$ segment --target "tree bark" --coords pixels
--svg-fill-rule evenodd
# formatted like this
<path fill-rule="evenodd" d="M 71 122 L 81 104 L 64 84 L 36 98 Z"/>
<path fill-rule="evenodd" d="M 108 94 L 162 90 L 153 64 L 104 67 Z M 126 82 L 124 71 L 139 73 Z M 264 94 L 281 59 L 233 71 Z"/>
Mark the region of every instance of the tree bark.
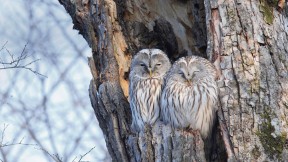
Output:
<path fill-rule="evenodd" d="M 287 15 L 276 10 L 277 6 L 277 1 L 268 1 L 264 0 L 256 1 L 210 1 L 206 0 L 206 15 L 211 15 L 207 17 L 208 40 L 209 47 L 207 53 L 217 54 L 219 59 L 219 69 L 221 69 L 221 77 L 219 82 L 220 94 L 219 96 L 222 110 L 227 123 L 230 139 L 233 143 L 234 151 L 240 161 L 284 161 L 288 160 L 287 153 L 287 121 L 288 81 L 287 77 L 288 73 L 288 56 L 287 39 L 288 26 Z"/>
<path fill-rule="evenodd" d="M 90 99 L 100 126 L 103 131 L 109 153 L 114 161 L 235 161 L 283 161 L 288 160 L 287 148 L 288 92 L 288 25 L 287 14 L 283 8 L 283 1 L 279 2 L 268 0 L 253 0 L 249 1 L 229 0 L 157 0 L 153 1 L 135 0 L 59 0 L 73 19 L 74 26 L 86 40 L 92 49 L 93 57 L 89 58 L 89 64 L 93 77 L 89 89 Z M 203 142 L 198 131 L 190 132 L 179 130 L 172 130 L 169 126 L 158 122 L 152 128 L 146 125 L 144 134 L 137 134 L 130 132 L 131 116 L 129 105 L 128 87 L 129 83 L 128 77 L 130 61 L 134 54 L 142 48 L 159 48 L 165 51 L 172 62 L 180 57 L 188 55 L 197 55 L 207 58 L 217 67 L 219 74 L 218 84 L 220 91 L 219 98 L 218 117 L 210 140 Z"/>

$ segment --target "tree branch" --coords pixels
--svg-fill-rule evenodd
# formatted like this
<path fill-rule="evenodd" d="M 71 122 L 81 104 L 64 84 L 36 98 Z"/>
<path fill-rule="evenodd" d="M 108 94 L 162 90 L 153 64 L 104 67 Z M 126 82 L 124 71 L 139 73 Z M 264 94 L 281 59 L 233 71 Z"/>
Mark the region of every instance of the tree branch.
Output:
<path fill-rule="evenodd" d="M 29 66 L 39 61 L 40 59 L 33 60 L 27 63 L 24 63 L 24 61 L 31 56 L 27 54 L 26 51 L 27 43 L 24 47 L 20 55 L 21 56 L 19 56 L 15 58 L 14 54 L 10 54 L 12 53 L 5 47 L 7 45 L 8 41 L 1 47 L 0 52 L 4 49 L 6 50 L 6 52 L 9 56 L 8 61 L 3 61 L 1 60 L 5 60 L 0 57 L 0 65 L 1 63 L 3 67 L 0 67 L 0 70 L 15 69 L 24 69 L 29 71 L 35 74 L 40 76 L 48 78 L 44 75 L 35 70 L 34 70 L 30 67 Z M 4 57 L 3 55 L 2 57 Z"/>

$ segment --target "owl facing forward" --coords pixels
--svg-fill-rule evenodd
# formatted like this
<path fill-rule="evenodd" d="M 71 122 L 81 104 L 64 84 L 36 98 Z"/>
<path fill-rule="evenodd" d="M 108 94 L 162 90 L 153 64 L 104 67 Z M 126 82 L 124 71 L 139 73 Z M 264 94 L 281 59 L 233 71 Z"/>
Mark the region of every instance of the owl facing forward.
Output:
<path fill-rule="evenodd" d="M 150 125 L 154 124 L 159 117 L 160 113 L 160 100 L 162 92 L 163 80 L 166 73 L 171 66 L 171 64 L 166 54 L 162 51 L 158 49 L 143 49 L 136 54 L 132 60 L 131 64 L 129 78 L 130 82 L 129 87 L 130 107 L 132 112 L 132 129 L 138 131 L 143 131 L 146 123 Z"/>
<path fill-rule="evenodd" d="M 175 62 L 172 67 L 167 74 L 165 81 L 165 87 L 163 90 L 161 98 L 161 107 L 162 111 L 161 114 L 162 118 L 165 123 L 171 123 L 172 127 L 179 128 L 191 128 L 194 130 L 199 130 L 203 138 L 207 137 L 213 124 L 215 111 L 215 107 L 217 102 L 218 91 L 216 81 L 215 82 L 216 74 L 216 70 L 214 66 L 207 60 L 203 58 L 195 56 L 187 56 L 189 57 L 184 57 Z"/>

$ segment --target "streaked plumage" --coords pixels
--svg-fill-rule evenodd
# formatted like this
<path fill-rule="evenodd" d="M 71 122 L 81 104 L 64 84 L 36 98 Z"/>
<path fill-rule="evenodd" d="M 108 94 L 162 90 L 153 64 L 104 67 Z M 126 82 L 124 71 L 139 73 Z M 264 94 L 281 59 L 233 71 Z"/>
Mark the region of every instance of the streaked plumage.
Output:
<path fill-rule="evenodd" d="M 175 62 L 172 67 L 167 74 L 165 81 L 165 86 L 162 93 L 161 102 L 161 113 L 164 123 L 171 123 L 172 126 L 178 128 L 191 128 L 195 130 L 200 130 L 202 137 L 206 138 L 207 137 L 212 126 L 215 114 L 215 109 L 217 101 L 218 92 L 217 85 L 215 80 L 216 76 L 216 70 L 214 66 L 207 60 L 203 58 L 195 56 L 187 56 L 189 57 L 184 57 Z"/>
<path fill-rule="evenodd" d="M 159 118 L 160 112 L 160 100 L 162 91 L 163 81 L 164 76 L 171 66 L 171 64 L 166 54 L 162 51 L 158 49 L 143 49 L 136 54 L 132 60 L 130 69 L 131 69 L 129 76 L 130 83 L 129 88 L 130 106 L 132 113 L 132 129 L 139 131 L 143 131 L 145 123 L 152 125 Z"/>

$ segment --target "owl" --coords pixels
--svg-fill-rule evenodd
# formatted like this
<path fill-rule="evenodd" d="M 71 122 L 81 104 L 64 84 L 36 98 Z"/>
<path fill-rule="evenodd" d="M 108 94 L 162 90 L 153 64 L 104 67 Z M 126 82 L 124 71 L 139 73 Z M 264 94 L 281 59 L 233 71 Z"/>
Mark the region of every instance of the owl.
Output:
<path fill-rule="evenodd" d="M 201 57 L 193 56 L 189 56 L 187 57 L 183 57 L 176 61 L 168 72 L 165 78 L 165 86 L 162 93 L 161 100 L 161 117 L 164 123 L 169 123 L 175 128 L 187 128 L 195 130 L 199 130 L 203 138 L 207 137 L 210 131 L 213 124 L 216 107 L 218 92 L 216 81 L 216 75 L 217 75 L 215 67 L 207 60 Z"/>
<path fill-rule="evenodd" d="M 171 64 L 166 54 L 162 51 L 158 49 L 143 49 L 137 53 L 134 57 L 131 62 L 129 78 L 130 82 L 129 87 L 130 107 L 132 112 L 132 128 L 136 131 L 143 131 L 145 124 L 153 125 L 160 115 L 160 102 L 162 91 L 164 81 L 163 80 L 166 73 L 170 68 Z"/>

